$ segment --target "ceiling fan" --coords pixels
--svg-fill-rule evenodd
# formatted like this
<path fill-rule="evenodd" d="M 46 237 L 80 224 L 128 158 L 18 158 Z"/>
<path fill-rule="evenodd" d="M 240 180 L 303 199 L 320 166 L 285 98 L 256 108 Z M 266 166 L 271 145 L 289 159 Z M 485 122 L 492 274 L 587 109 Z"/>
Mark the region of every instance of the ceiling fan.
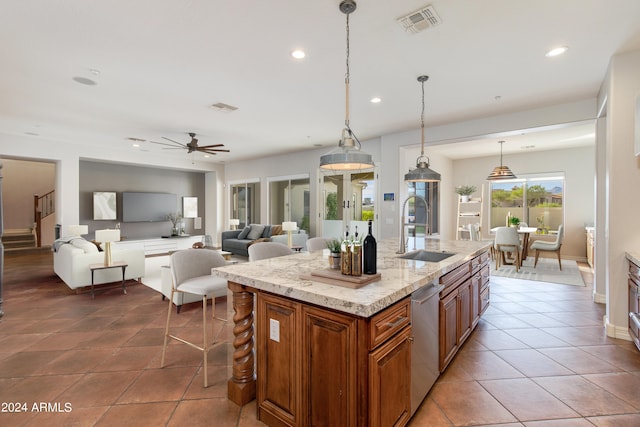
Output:
<path fill-rule="evenodd" d="M 198 140 L 195 133 L 191 132 L 187 134 L 191 137 L 191 141 L 186 144 L 181 143 L 176 141 L 169 138 L 163 137 L 162 138 L 176 145 L 174 145 L 162 142 L 148 141 L 155 144 L 164 145 L 170 147 L 164 149 L 187 149 L 187 153 L 191 153 L 195 151 L 199 151 L 208 154 L 214 155 L 218 152 L 228 152 L 231 150 L 216 148 L 217 147 L 223 147 L 225 144 L 216 144 L 204 146 L 198 146 Z"/>

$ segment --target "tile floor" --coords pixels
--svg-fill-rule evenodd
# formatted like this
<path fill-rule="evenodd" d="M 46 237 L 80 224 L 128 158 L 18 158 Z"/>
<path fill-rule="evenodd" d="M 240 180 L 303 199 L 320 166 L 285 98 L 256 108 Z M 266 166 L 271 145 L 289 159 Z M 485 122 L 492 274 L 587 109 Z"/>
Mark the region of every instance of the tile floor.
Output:
<path fill-rule="evenodd" d="M 168 367 L 158 368 L 167 305 L 156 292 L 143 285 L 129 285 L 127 296 L 117 287 L 97 293 L 94 301 L 88 293 L 74 294 L 52 272 L 51 254 L 5 257 L 4 298 L 5 317 L 0 320 L 0 410 L 0 420 L 1 426 L 264 426 L 256 418 L 255 403 L 241 408 L 225 399 L 231 351 L 230 344 L 223 343 L 209 354 L 209 389 L 202 388 L 201 354 L 179 343 L 172 343 L 167 353 Z M 589 285 L 580 287 L 492 278 L 491 306 L 464 347 L 433 388 L 412 420 L 410 426 L 640 426 L 640 354 L 630 342 L 606 338 L 602 326 L 603 306 L 591 302 L 591 274 L 584 273 Z M 175 330 L 186 336 L 199 337 L 201 308 L 196 304 L 186 306 L 174 319 Z M 27 403 L 27 412 L 16 413 L 16 404 Z M 226 340 L 231 336 L 228 325 L 222 333 Z M 227 310 L 225 300 L 216 309 Z"/>

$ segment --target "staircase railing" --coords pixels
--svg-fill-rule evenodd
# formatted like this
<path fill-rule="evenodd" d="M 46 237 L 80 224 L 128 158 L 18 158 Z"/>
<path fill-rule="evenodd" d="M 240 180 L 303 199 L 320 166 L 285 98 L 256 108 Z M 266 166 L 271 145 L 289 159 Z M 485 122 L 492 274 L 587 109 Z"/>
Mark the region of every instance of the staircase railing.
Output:
<path fill-rule="evenodd" d="M 36 240 L 36 246 L 41 248 L 41 238 L 42 220 L 48 216 L 55 213 L 55 189 L 41 196 L 34 194 L 34 217 Z"/>

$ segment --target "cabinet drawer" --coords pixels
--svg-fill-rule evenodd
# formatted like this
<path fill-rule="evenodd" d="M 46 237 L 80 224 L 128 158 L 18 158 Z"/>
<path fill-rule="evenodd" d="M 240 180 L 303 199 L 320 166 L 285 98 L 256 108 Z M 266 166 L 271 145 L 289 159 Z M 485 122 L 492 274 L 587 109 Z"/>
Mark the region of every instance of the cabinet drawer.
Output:
<path fill-rule="evenodd" d="M 445 296 L 450 292 L 458 287 L 462 283 L 466 280 L 471 276 L 470 263 L 466 262 L 445 275 L 441 276 L 439 280 L 440 284 L 444 285 L 445 287 L 441 292 L 441 298 Z"/>
<path fill-rule="evenodd" d="M 408 297 L 383 311 L 375 315 L 371 318 L 370 331 L 370 341 L 369 350 L 374 349 L 395 334 L 401 330 L 410 323 L 411 316 L 410 311 L 410 297 Z"/>
<path fill-rule="evenodd" d="M 485 252 L 470 261 L 471 265 L 471 274 L 473 274 L 483 267 L 486 263 L 487 265 L 489 261 L 490 260 L 488 252 Z"/>

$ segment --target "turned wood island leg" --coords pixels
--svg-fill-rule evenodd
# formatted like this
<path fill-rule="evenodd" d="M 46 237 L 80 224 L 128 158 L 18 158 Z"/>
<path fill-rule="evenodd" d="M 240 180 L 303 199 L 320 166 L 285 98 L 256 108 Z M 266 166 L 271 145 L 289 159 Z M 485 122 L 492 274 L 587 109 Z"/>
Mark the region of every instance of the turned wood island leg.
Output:
<path fill-rule="evenodd" d="M 232 282 L 228 282 L 228 287 L 233 293 L 233 303 L 234 314 L 233 319 L 234 325 L 233 332 L 234 336 L 233 345 L 235 350 L 233 354 L 232 377 L 228 382 L 228 399 L 241 406 L 255 399 L 256 395 L 256 379 L 254 369 L 254 296 L 248 287 Z"/>

